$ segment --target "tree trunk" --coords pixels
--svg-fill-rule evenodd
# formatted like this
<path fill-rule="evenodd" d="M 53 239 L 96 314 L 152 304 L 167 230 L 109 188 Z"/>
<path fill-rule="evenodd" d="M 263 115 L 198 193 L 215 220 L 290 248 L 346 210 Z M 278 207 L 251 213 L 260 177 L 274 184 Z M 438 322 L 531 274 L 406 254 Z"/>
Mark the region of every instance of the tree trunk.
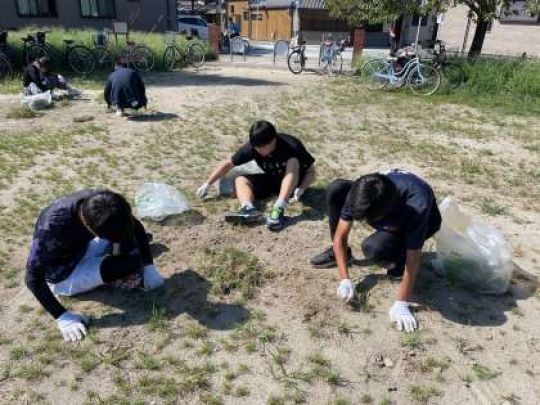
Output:
<path fill-rule="evenodd" d="M 490 21 L 486 20 L 482 20 L 478 19 L 473 40 L 469 52 L 469 56 L 478 56 L 481 52 L 483 45 L 486 33 L 489 26 Z"/>

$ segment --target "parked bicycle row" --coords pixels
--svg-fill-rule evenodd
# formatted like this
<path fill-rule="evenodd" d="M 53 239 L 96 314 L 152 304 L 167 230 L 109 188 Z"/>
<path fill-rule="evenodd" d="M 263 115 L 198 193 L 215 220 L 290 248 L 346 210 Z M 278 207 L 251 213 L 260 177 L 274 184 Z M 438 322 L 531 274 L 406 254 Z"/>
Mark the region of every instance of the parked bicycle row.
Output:
<path fill-rule="evenodd" d="M 428 96 L 434 94 L 440 87 L 443 82 L 449 90 L 456 90 L 463 85 L 466 80 L 465 72 L 460 63 L 446 57 L 445 45 L 442 41 L 438 41 L 430 52 L 431 58 L 422 59 L 418 48 L 410 46 L 398 50 L 395 57 L 371 59 L 362 66 L 360 75 L 369 90 L 386 89 L 395 89 L 407 86 L 413 94 Z"/>
<path fill-rule="evenodd" d="M 22 64 L 28 64 L 42 57 L 46 57 L 58 65 L 62 65 L 76 73 L 87 75 L 97 71 L 106 72 L 113 71 L 115 60 L 120 60 L 126 65 L 140 72 L 146 72 L 152 70 L 156 63 L 156 57 L 153 51 L 146 45 L 126 40 L 126 48 L 121 49 L 110 44 L 106 36 L 99 33 L 95 35 L 93 47 L 86 46 L 71 39 L 63 39 L 64 47 L 61 53 L 46 41 L 49 31 L 40 31 L 20 38 L 23 43 L 22 50 Z M 190 42 L 185 48 L 180 46 L 176 39 L 176 33 L 170 33 L 167 37 L 167 45 L 162 57 L 165 70 L 172 70 L 179 64 L 186 64 L 197 68 L 203 65 L 205 57 L 205 51 L 203 45 L 199 42 Z M 0 32 L 0 80 L 13 77 L 17 70 L 16 66 L 20 64 L 17 60 L 15 51 L 8 44 L 8 32 Z"/>

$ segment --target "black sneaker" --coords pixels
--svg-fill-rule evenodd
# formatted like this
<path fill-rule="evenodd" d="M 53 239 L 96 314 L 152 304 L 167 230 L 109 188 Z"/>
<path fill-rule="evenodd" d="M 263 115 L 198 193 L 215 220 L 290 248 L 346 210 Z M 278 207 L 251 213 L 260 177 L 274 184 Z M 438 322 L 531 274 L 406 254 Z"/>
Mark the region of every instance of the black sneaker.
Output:
<path fill-rule="evenodd" d="M 310 262 L 314 268 L 327 268 L 336 267 L 337 265 L 332 246 L 323 252 L 311 258 Z M 352 251 L 351 251 L 350 246 L 347 251 L 347 263 L 350 265 L 353 261 Z"/>
<path fill-rule="evenodd" d="M 404 267 L 398 268 L 397 267 L 393 267 L 387 270 L 387 276 L 390 280 L 395 281 L 399 281 L 402 279 L 404 272 Z"/>
<path fill-rule="evenodd" d="M 239 211 L 231 213 L 225 215 L 225 221 L 234 224 L 250 225 L 257 224 L 264 221 L 264 217 L 263 212 L 258 211 L 255 207 L 242 207 Z"/>
<path fill-rule="evenodd" d="M 277 207 L 273 207 L 269 215 L 266 220 L 266 225 L 269 230 L 276 232 L 281 230 L 285 227 L 284 209 Z"/>

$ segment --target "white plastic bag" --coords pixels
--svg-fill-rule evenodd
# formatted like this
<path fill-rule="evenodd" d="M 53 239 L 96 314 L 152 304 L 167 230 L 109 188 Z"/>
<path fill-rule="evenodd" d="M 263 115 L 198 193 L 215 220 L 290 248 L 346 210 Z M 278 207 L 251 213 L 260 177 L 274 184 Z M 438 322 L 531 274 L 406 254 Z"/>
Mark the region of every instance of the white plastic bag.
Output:
<path fill-rule="evenodd" d="M 137 190 L 135 198 L 137 213 L 140 218 L 147 218 L 156 221 L 162 221 L 168 216 L 182 213 L 189 210 L 190 206 L 185 196 L 175 188 L 165 184 L 161 183 L 146 182 Z"/>
<path fill-rule="evenodd" d="M 512 273 L 512 261 L 510 247 L 499 230 L 492 226 L 475 221 L 460 211 L 458 206 L 450 197 L 446 197 L 439 206 L 442 217 L 442 223 L 440 231 L 435 235 L 437 254 L 436 267 L 443 271 L 446 278 L 468 289 L 485 294 L 504 294 L 508 289 Z"/>
<path fill-rule="evenodd" d="M 254 159 L 244 164 L 234 167 L 225 177 L 215 184 L 217 188 L 219 196 L 229 196 L 233 194 L 235 190 L 234 185 L 235 178 L 242 175 L 247 175 L 264 174 L 264 172 L 258 165 Z"/>
<path fill-rule="evenodd" d="M 50 89 L 45 92 L 33 95 L 27 95 L 21 94 L 21 104 L 33 110 L 42 110 L 48 108 L 52 103 L 52 95 Z"/>

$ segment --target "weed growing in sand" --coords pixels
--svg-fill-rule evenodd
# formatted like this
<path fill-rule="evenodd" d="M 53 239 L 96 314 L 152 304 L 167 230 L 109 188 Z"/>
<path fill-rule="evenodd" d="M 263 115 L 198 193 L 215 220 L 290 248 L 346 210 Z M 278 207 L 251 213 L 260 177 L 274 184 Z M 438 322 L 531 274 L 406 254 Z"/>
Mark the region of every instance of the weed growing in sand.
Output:
<path fill-rule="evenodd" d="M 464 338 L 457 338 L 455 339 L 456 343 L 456 347 L 459 352 L 463 355 L 467 355 L 473 352 L 483 350 L 483 348 L 480 344 L 474 345 L 472 345 L 470 341 Z"/>
<path fill-rule="evenodd" d="M 498 204 L 496 201 L 489 197 L 484 197 L 481 202 L 481 211 L 486 214 L 492 216 L 504 215 L 508 215 L 509 211 L 508 207 Z"/>
<path fill-rule="evenodd" d="M 178 382 L 172 378 L 161 376 L 163 375 L 155 376 L 144 375 L 138 379 L 138 387 L 144 394 L 149 395 L 153 395 L 167 400 L 172 401 L 177 397 L 180 392 L 179 386 Z"/>
<path fill-rule="evenodd" d="M 251 392 L 250 391 L 247 387 L 237 387 L 234 393 L 234 396 L 237 397 L 245 397 L 249 396 Z"/>
<path fill-rule="evenodd" d="M 204 248 L 201 260 L 201 271 L 212 283 L 212 293 L 219 296 L 229 294 L 235 290 L 239 290 L 243 298 L 249 299 L 253 296 L 255 288 L 260 286 L 263 278 L 262 273 L 262 268 L 257 258 L 250 254 L 231 247 L 223 248 Z"/>
<path fill-rule="evenodd" d="M 441 360 L 429 357 L 414 365 L 416 370 L 422 373 L 430 373 L 438 369 L 442 372 L 443 371 L 449 368 L 452 362 L 450 358 L 446 357 Z"/>
<path fill-rule="evenodd" d="M 197 323 L 192 322 L 185 326 L 185 332 L 186 336 L 194 340 L 199 339 L 206 338 L 208 335 L 208 329 L 204 326 Z"/>
<path fill-rule="evenodd" d="M 6 118 L 11 119 L 28 119 L 38 117 L 43 115 L 43 113 L 40 113 L 33 110 L 25 106 L 20 105 L 18 106 L 14 106 L 10 108 L 6 115 Z"/>
<path fill-rule="evenodd" d="M 412 400 L 420 402 L 426 402 L 433 397 L 438 396 L 442 394 L 439 390 L 434 387 L 429 386 L 417 385 L 411 385 L 409 388 L 409 395 Z"/>
<path fill-rule="evenodd" d="M 158 370 L 162 367 L 161 366 L 158 360 L 149 354 L 144 352 L 139 352 L 139 358 L 137 362 L 135 363 L 135 367 L 139 369 L 150 370 L 154 370 L 152 371 Z"/>
<path fill-rule="evenodd" d="M 196 351 L 197 355 L 202 356 L 211 356 L 215 349 L 215 347 L 213 343 L 209 341 L 205 341 Z"/>
<path fill-rule="evenodd" d="M 403 334 L 401 338 L 401 343 L 402 347 L 405 347 L 414 350 L 424 350 L 426 345 L 434 344 L 436 341 L 434 338 L 425 336 L 420 332 L 411 333 Z"/>
<path fill-rule="evenodd" d="M 364 393 L 360 398 L 360 403 L 365 404 L 371 404 L 373 402 L 373 398 L 368 394 Z"/>
<path fill-rule="evenodd" d="M 502 373 L 493 371 L 487 367 L 477 363 L 475 364 L 474 364 L 472 368 L 474 372 L 478 379 L 483 380 L 488 380 L 493 379 L 500 375 Z"/>

